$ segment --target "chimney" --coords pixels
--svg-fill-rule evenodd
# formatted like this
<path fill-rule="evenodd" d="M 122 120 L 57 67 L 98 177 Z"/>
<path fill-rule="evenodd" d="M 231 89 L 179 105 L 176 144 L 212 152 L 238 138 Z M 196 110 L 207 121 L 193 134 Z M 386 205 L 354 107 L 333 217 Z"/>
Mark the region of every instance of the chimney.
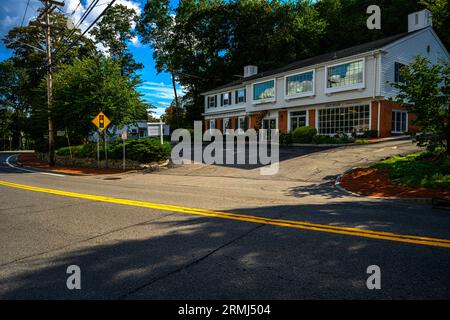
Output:
<path fill-rule="evenodd" d="M 244 78 L 252 76 L 257 74 L 258 72 L 258 67 L 253 65 L 246 65 L 248 66 L 244 66 Z"/>
<path fill-rule="evenodd" d="M 412 32 L 421 29 L 428 27 L 432 27 L 432 14 L 429 10 L 425 9 L 420 11 L 419 11 L 408 15 L 408 32 Z"/>

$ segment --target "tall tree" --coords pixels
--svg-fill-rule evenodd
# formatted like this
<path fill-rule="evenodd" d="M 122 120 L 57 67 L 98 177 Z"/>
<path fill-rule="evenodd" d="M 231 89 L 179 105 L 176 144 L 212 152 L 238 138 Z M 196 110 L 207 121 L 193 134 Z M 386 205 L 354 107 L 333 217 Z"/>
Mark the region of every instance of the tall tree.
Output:
<path fill-rule="evenodd" d="M 236 76 L 242 74 L 243 66 L 247 64 L 257 64 L 262 71 L 304 58 L 317 52 L 319 48 L 318 42 L 326 24 L 320 18 L 317 12 L 309 1 L 286 1 L 276 0 L 268 1 L 236 0 L 232 1 L 212 0 L 181 0 L 177 8 L 170 8 L 168 0 L 159 1 L 148 0 L 137 28 L 144 43 L 152 44 L 157 70 L 173 73 L 191 97 L 190 111 L 186 114 L 189 121 L 201 118 L 203 100 L 200 93 L 229 81 L 236 80 Z"/>
<path fill-rule="evenodd" d="M 142 64 L 136 62 L 128 48 L 128 44 L 134 39 L 136 38 L 136 32 L 133 30 L 135 25 L 138 20 L 138 16 L 135 10 L 119 4 L 110 8 L 103 17 L 101 21 L 94 27 L 90 33 L 94 36 L 96 41 L 107 48 L 112 58 L 120 62 L 122 67 L 122 73 L 124 74 L 133 75 L 136 70 L 144 68 Z"/>
<path fill-rule="evenodd" d="M 441 65 L 432 65 L 430 61 L 423 57 L 419 56 L 411 65 L 403 67 L 400 72 L 404 82 L 390 84 L 401 92 L 396 96 L 395 101 L 406 108 L 417 116 L 415 123 L 421 127 L 422 134 L 417 137 L 420 146 L 425 146 L 430 150 L 435 152 L 443 149 L 450 156 L 450 111 L 449 107 L 450 95 L 450 64 L 448 61 Z"/>
<path fill-rule="evenodd" d="M 85 142 L 88 136 L 94 129 L 91 121 L 101 110 L 105 113 L 114 125 L 120 127 L 124 125 L 133 123 L 140 119 L 147 119 L 147 105 L 140 100 L 141 96 L 136 90 L 136 83 L 127 76 L 121 75 L 121 66 L 119 62 L 105 57 L 89 58 L 74 61 L 71 65 L 63 65 L 54 74 L 54 98 L 53 117 L 56 130 L 67 130 L 75 142 Z M 33 109 L 32 116 L 34 123 L 34 136 L 38 141 L 46 129 L 42 125 L 42 119 L 46 116 L 45 91 L 46 84 L 44 80 L 39 87 L 39 94 L 34 102 L 36 107 Z"/>

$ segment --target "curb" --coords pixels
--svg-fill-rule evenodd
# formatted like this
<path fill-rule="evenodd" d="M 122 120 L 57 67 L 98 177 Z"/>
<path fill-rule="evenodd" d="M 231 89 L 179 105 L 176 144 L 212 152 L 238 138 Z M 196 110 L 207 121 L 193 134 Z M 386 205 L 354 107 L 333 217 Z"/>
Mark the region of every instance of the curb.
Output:
<path fill-rule="evenodd" d="M 341 185 L 341 180 L 343 176 L 349 172 L 357 168 L 353 168 L 348 170 L 347 170 L 343 173 L 338 175 L 335 181 L 334 186 L 339 190 L 343 192 L 356 197 L 360 197 L 376 199 L 389 200 L 401 201 L 404 202 L 420 204 L 425 205 L 432 205 L 433 201 L 433 198 L 426 197 L 420 198 L 412 198 L 394 197 L 390 197 L 372 196 L 360 194 L 348 190 L 342 186 Z"/>
<path fill-rule="evenodd" d="M 410 140 L 411 142 L 415 142 L 408 136 L 400 136 L 396 137 L 392 137 L 386 138 L 383 140 L 376 141 L 364 143 L 356 143 L 334 144 L 316 144 L 310 143 L 312 144 L 298 143 L 293 143 L 289 145 L 285 145 L 287 146 L 300 147 L 321 147 L 325 148 L 336 147 L 340 147 L 361 146 L 365 146 L 382 143 L 396 141 L 406 141 Z"/>

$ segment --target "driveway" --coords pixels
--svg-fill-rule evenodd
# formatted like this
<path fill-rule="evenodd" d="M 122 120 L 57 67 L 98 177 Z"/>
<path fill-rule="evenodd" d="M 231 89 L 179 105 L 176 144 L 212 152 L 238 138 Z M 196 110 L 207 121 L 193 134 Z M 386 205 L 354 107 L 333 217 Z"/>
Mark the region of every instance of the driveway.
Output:
<path fill-rule="evenodd" d="M 180 166 L 159 172 L 158 174 L 168 175 L 189 176 L 222 177 L 230 177 L 246 179 L 277 180 L 310 182 L 319 183 L 334 180 L 337 175 L 342 173 L 349 169 L 360 166 L 365 166 L 391 156 L 395 155 L 412 153 L 420 150 L 411 140 L 398 140 L 372 144 L 366 144 L 327 148 L 315 147 L 280 147 L 280 167 L 277 174 L 269 176 L 260 175 L 260 166 L 250 165 L 211 165 L 198 163 Z"/>

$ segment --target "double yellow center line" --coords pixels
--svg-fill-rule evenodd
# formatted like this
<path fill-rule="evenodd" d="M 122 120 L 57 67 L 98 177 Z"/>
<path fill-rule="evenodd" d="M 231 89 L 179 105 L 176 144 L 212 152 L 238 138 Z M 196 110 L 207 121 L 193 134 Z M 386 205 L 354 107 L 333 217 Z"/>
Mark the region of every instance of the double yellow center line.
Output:
<path fill-rule="evenodd" d="M 152 209 L 211 217 L 248 222 L 277 226 L 315 231 L 377 239 L 384 240 L 423 245 L 450 248 L 450 240 L 446 239 L 434 238 L 410 235 L 398 234 L 387 232 L 375 231 L 356 228 L 336 226 L 298 221 L 263 217 L 202 209 L 180 206 L 154 203 L 150 202 L 109 197 L 58 190 L 13 183 L 4 181 L 0 181 L 0 185 L 20 189 L 75 198 L 139 207 L 143 207 Z"/>

